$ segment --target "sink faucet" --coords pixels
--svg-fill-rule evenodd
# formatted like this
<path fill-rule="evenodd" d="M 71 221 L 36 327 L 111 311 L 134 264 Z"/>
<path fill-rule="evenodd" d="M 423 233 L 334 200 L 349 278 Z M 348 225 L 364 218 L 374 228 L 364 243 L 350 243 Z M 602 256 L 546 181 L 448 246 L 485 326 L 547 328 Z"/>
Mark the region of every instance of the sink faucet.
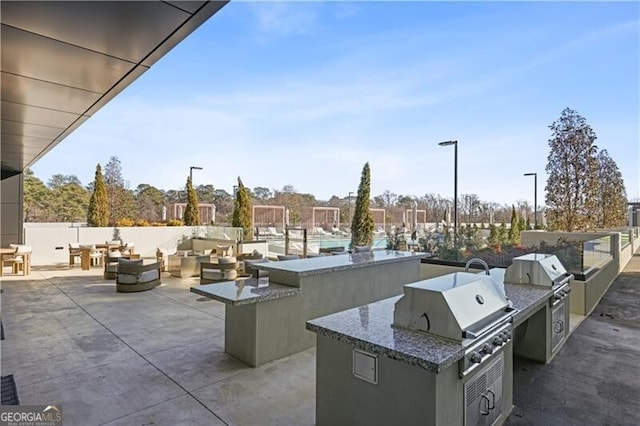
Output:
<path fill-rule="evenodd" d="M 489 268 L 488 264 L 483 260 L 479 258 L 473 258 L 469 260 L 468 260 L 465 265 L 465 272 L 468 272 L 469 268 L 470 265 L 476 263 L 480 264 L 484 267 L 486 275 L 490 275 Z"/>

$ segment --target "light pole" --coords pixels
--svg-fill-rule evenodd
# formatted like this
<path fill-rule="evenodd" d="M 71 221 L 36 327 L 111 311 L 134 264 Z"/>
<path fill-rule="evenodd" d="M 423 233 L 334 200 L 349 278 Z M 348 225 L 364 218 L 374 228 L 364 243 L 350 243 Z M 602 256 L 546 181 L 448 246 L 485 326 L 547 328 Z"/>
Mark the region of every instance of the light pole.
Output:
<path fill-rule="evenodd" d="M 349 192 L 348 195 L 348 219 L 349 227 L 351 227 L 351 196 L 353 193 L 354 192 Z"/>
<path fill-rule="evenodd" d="M 525 173 L 524 176 L 534 176 L 534 229 L 538 229 L 537 214 L 537 173 Z"/>
<path fill-rule="evenodd" d="M 196 170 L 203 170 L 203 168 L 198 166 L 191 166 L 190 169 L 190 173 L 189 175 L 191 184 L 193 185 L 192 175 L 192 171 L 195 169 Z"/>
<path fill-rule="evenodd" d="M 454 206 L 453 204 L 454 210 L 454 247 L 457 251 L 457 235 L 458 231 L 457 222 L 457 165 L 458 149 L 457 151 L 458 141 L 456 140 L 451 140 L 445 141 L 439 143 L 440 146 L 447 146 L 454 145 Z"/>

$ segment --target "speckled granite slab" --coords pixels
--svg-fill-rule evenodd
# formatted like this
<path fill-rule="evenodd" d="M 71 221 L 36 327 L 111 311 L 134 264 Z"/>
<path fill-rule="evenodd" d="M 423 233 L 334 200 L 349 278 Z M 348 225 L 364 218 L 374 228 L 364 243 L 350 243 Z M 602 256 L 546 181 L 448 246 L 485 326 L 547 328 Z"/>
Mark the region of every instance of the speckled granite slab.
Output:
<path fill-rule="evenodd" d="M 551 287 L 544 287 L 525 284 L 513 284 L 505 283 L 506 296 L 513 302 L 513 307 L 519 311 L 514 317 L 514 324 L 517 325 L 528 318 L 542 306 L 549 301 L 553 294 Z"/>
<path fill-rule="evenodd" d="M 494 268 L 490 270 L 490 275 L 498 282 L 504 284 L 505 291 L 507 298 L 511 300 L 514 308 L 519 311 L 514 315 L 514 325 L 518 325 L 529 317 L 534 313 L 552 297 L 553 293 L 552 289 L 548 287 L 525 284 L 516 284 L 504 283 L 504 278 L 506 269 L 502 268 Z"/>
<path fill-rule="evenodd" d="M 256 264 L 255 267 L 266 271 L 275 271 L 289 273 L 299 276 L 306 276 L 371 266 L 373 264 L 380 264 L 403 261 L 418 261 L 427 254 L 423 253 L 413 253 L 406 251 L 380 250 L 374 250 L 370 252 L 334 255 L 283 261 L 260 264 Z"/>
<path fill-rule="evenodd" d="M 283 285 L 269 282 L 268 278 L 263 278 L 255 279 L 251 279 L 225 282 L 197 286 L 189 288 L 191 292 L 205 297 L 214 299 L 229 305 L 236 306 L 255 303 L 297 295 L 301 292 L 300 288 Z"/>
<path fill-rule="evenodd" d="M 411 365 L 436 373 L 443 371 L 463 357 L 464 349 L 461 344 L 445 340 L 429 334 L 398 328 L 392 326 L 393 320 L 394 304 L 402 296 L 397 296 L 377 302 L 308 321 L 305 326 L 309 330 L 336 340 L 352 344 L 357 348 L 404 362 Z"/>

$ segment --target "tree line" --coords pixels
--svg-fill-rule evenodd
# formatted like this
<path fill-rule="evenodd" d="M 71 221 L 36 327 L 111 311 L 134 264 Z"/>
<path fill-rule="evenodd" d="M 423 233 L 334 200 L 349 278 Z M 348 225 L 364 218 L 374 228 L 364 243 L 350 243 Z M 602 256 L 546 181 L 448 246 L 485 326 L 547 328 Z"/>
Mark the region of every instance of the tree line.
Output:
<path fill-rule="evenodd" d="M 187 203 L 192 207 L 194 201 L 216 205 L 216 224 L 229 224 L 233 222 L 234 208 L 237 204 L 238 192 L 231 194 L 210 184 L 193 187 L 188 179 L 184 189 L 163 190 L 144 183 L 131 190 L 126 186 L 119 157 L 112 156 L 103 169 L 98 164 L 94 181 L 84 187 L 75 175 L 54 174 L 46 184 L 27 169 L 24 174 L 24 221 L 29 222 L 76 222 L 103 223 L 113 226 L 163 224 L 162 207 L 174 203 Z M 620 171 L 606 150 L 597 151 L 595 133 L 582 117 L 573 110 L 565 109 L 559 119 L 550 126 L 553 135 L 549 140 L 550 151 L 546 168 L 548 178 L 545 190 L 546 208 L 538 207 L 539 212 L 545 211 L 549 228 L 563 230 L 588 229 L 622 226 L 626 221 L 626 193 Z M 280 190 L 258 186 L 251 189 L 244 186 L 238 177 L 238 185 L 249 204 L 285 206 L 289 209 L 290 223 L 295 224 L 300 220 L 303 210 L 313 207 L 340 207 L 340 223 L 348 223 L 355 206 L 355 197 L 334 194 L 329 200 L 319 200 L 312 194 L 298 192 L 292 185 L 286 185 Z M 454 199 L 431 193 L 420 196 L 397 194 L 388 190 L 370 198 L 370 207 L 385 209 L 388 225 L 402 222 L 402 214 L 416 203 L 419 210 L 426 210 L 426 221 L 439 223 L 451 218 Z M 533 216 L 534 207 L 524 200 L 519 200 L 510 205 L 481 200 L 476 194 L 463 194 L 457 199 L 458 223 L 501 223 L 511 221 L 514 209 L 525 222 Z M 97 221 L 88 212 L 97 189 L 99 174 L 104 188 L 106 216 Z M 197 212 L 187 208 L 190 221 Z"/>

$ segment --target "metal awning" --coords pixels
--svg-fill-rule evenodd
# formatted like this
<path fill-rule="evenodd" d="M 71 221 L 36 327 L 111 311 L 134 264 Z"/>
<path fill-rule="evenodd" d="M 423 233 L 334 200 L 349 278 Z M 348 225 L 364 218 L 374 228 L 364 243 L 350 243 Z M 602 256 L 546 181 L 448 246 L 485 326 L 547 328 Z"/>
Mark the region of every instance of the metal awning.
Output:
<path fill-rule="evenodd" d="M 228 1 L 86 1 L 3 1 L 0 5 L 1 33 L 1 117 L 0 162 L 2 179 L 20 173 L 44 155 L 154 64 L 158 60 L 225 5 Z"/>

